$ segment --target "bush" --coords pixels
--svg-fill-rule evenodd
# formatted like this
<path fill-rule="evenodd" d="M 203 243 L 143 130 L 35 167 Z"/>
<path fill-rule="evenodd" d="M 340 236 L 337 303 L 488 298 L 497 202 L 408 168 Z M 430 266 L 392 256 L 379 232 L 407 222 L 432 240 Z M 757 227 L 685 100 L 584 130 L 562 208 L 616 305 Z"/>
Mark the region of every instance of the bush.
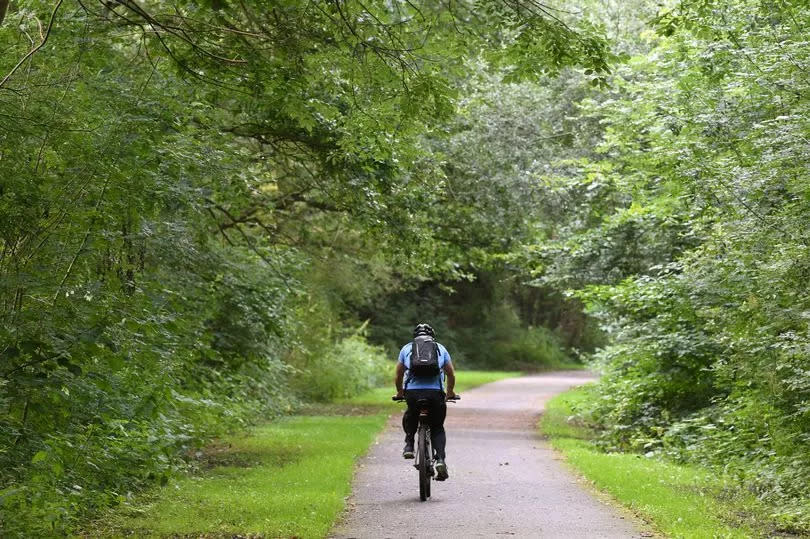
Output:
<path fill-rule="evenodd" d="M 488 364 L 498 369 L 538 370 L 570 366 L 573 362 L 564 351 L 556 335 L 546 328 L 542 327 L 530 327 L 516 329 L 509 340 L 496 342 L 494 360 Z"/>
<path fill-rule="evenodd" d="M 295 387 L 305 399 L 321 402 L 350 397 L 372 388 L 380 386 L 392 376 L 392 363 L 385 360 L 385 354 L 382 347 L 369 345 L 360 335 L 353 335 L 338 342 L 332 346 L 323 354 L 313 356 L 295 379 Z"/>
<path fill-rule="evenodd" d="M 236 372 L 224 374 L 211 371 L 195 390 L 181 390 L 176 378 L 153 377 L 145 385 L 146 373 L 140 371 L 119 377 L 119 391 L 106 393 L 76 384 L 71 387 L 73 397 L 88 403 L 92 397 L 96 399 L 96 405 L 86 404 L 82 410 L 72 409 L 72 424 L 20 444 L 7 446 L 2 462 L 18 462 L 3 471 L 4 489 L 0 490 L 0 528 L 4 537 L 52 536 L 69 534 L 82 519 L 106 506 L 120 503 L 132 492 L 151 484 L 165 484 L 170 476 L 188 468 L 192 451 L 212 437 L 243 427 L 255 419 L 290 410 L 293 403 L 284 380 L 288 369 L 277 361 L 267 361 L 263 365 L 249 364 Z"/>
<path fill-rule="evenodd" d="M 482 323 L 478 326 L 457 329 L 455 333 L 456 340 L 461 342 L 466 352 L 467 364 L 479 368 L 502 370 L 537 370 L 557 367 L 571 363 L 558 337 L 546 327 L 524 327 L 514 307 L 506 302 L 493 306 L 482 314 Z"/>

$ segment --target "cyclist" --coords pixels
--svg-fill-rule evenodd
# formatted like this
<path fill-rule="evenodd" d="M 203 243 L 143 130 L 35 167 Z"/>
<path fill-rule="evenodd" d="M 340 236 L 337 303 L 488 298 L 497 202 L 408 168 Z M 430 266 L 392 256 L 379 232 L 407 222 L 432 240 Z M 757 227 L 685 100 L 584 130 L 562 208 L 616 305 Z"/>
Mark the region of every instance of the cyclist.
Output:
<path fill-rule="evenodd" d="M 402 423 L 405 434 L 405 446 L 403 450 L 403 458 L 414 459 L 414 437 L 418 427 L 419 417 L 418 400 L 423 399 L 428 400 L 431 440 L 436 459 L 435 468 L 437 473 L 436 480 L 443 481 L 449 477 L 445 456 L 446 435 L 444 428 L 444 422 L 446 415 L 446 400 L 454 398 L 455 375 L 450 356 L 445 347 L 436 342 L 438 352 L 439 374 L 431 377 L 419 377 L 411 375 L 409 371 L 413 344 L 408 342 L 400 351 L 396 368 L 395 384 L 398 398 L 404 397 L 407 403 L 407 409 L 404 413 Z M 413 331 L 414 338 L 423 336 L 436 337 L 432 327 L 425 323 L 419 323 Z M 446 377 L 446 395 L 443 385 Z"/>

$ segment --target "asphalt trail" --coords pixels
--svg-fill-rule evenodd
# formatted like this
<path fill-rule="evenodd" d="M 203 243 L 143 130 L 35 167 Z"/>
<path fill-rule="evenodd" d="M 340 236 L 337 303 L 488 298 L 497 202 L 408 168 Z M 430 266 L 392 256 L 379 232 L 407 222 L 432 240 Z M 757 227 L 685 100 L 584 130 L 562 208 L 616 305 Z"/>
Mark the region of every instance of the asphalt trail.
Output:
<path fill-rule="evenodd" d="M 401 458 L 403 436 L 399 422 L 402 414 L 395 414 L 368 454 L 359 464 L 347 510 L 330 537 L 345 539 L 352 538 L 494 537 L 613 538 L 650 537 L 644 525 L 634 520 L 632 516 L 599 500 L 559 461 L 559 457 L 537 433 L 536 424 L 547 400 L 554 395 L 591 379 L 586 372 L 561 372 L 503 380 L 465 392 L 460 403 L 448 405 L 447 430 L 447 460 L 450 476 L 448 482 L 432 482 L 432 497 L 426 502 L 420 502 L 418 494 L 418 476 L 411 462 Z"/>

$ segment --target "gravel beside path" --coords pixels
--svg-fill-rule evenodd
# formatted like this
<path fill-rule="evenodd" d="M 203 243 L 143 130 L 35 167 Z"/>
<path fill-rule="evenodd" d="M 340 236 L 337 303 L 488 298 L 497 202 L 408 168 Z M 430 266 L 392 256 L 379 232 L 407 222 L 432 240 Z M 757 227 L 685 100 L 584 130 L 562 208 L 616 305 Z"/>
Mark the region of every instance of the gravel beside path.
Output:
<path fill-rule="evenodd" d="M 558 393 L 591 380 L 587 373 L 572 371 L 522 377 L 499 381 L 463 393 L 460 403 L 448 405 L 447 430 L 447 460 L 450 476 L 448 482 L 432 482 L 432 497 L 426 502 L 420 502 L 418 494 L 418 475 L 411 462 L 401 458 L 403 439 L 400 423 L 401 414 L 395 414 L 368 454 L 359 464 L 347 510 L 330 537 L 338 539 L 452 537 L 483 537 L 616 538 L 649 537 L 646 527 L 626 512 L 608 505 L 598 499 L 559 461 L 559 457 L 537 433 L 536 424 L 547 400 Z"/>

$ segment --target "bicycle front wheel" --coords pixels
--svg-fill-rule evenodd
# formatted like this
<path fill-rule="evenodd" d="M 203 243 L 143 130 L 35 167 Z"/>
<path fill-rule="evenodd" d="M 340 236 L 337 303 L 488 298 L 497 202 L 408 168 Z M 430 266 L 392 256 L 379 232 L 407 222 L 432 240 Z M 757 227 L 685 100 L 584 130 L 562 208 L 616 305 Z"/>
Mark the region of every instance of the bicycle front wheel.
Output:
<path fill-rule="evenodd" d="M 424 425 L 420 425 L 418 430 L 417 465 L 419 473 L 419 483 L 420 501 L 426 501 L 430 496 L 430 477 L 429 473 L 430 463 L 430 446 L 427 437 L 427 430 Z"/>

